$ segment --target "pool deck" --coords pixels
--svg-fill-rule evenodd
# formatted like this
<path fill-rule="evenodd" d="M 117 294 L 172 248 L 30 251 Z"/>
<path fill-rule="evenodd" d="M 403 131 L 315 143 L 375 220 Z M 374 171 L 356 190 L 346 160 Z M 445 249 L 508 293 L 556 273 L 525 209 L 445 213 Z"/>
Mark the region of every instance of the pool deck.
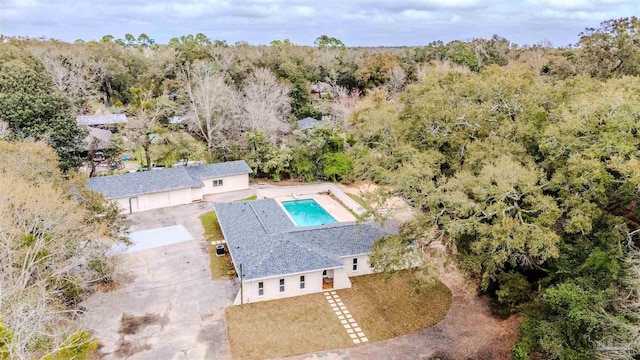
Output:
<path fill-rule="evenodd" d="M 329 195 L 323 194 L 303 194 L 305 195 L 291 196 L 286 196 L 274 197 L 274 199 L 280 203 L 284 201 L 309 199 L 313 199 L 335 219 L 339 222 L 352 222 L 357 220 L 351 212 L 341 204 Z"/>

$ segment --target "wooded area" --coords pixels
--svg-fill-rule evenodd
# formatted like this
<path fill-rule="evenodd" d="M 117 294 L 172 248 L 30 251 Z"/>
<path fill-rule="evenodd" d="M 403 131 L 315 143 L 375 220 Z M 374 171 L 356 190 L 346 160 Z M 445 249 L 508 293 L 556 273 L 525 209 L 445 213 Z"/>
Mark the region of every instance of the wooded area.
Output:
<path fill-rule="evenodd" d="M 2 187 L 3 191 L 2 244 L 15 259 L 1 259 L 3 295 L 18 275 L 11 266 L 22 263 L 25 250 L 36 260 L 42 251 L 33 244 L 55 244 L 53 229 L 39 230 L 19 221 L 16 203 L 28 210 L 35 202 L 28 186 L 44 194 L 45 203 L 58 199 L 63 204 L 48 217 L 79 206 L 69 179 L 86 158 L 83 141 L 87 131 L 76 123 L 75 115 L 102 113 L 126 113 L 130 120 L 114 129 L 118 136 L 108 149 L 116 157 L 124 152 L 145 154 L 137 160 L 149 169 L 152 164 L 170 165 L 179 160 L 247 160 L 258 178 L 343 181 L 370 180 L 385 186 L 385 196 L 401 196 L 419 212 L 399 235 L 382 240 L 375 251 L 402 256 L 408 243 L 444 242 L 455 259 L 478 286 L 479 293 L 491 298 L 496 316 L 524 315 L 513 358 L 629 358 L 640 355 L 640 257 L 638 253 L 640 170 L 640 22 L 636 17 L 605 21 L 597 28 L 587 28 L 572 48 L 554 48 L 546 44 L 521 47 L 500 37 L 400 48 L 347 48 L 340 40 L 322 35 L 314 47 L 298 46 L 285 39 L 263 46 L 209 40 L 203 33 L 175 38 L 166 45 L 155 44 L 147 35 L 105 36 L 99 41 L 68 43 L 50 40 L 3 38 L 0 47 L 0 137 L 10 141 L 27 141 L 23 145 L 2 143 Z M 0 330 L 0 356 L 41 354 L 58 349 L 20 334 L 21 300 L 0 300 L 3 324 Z M 32 275 L 23 288 L 39 289 L 33 299 L 50 299 L 48 279 L 56 279 L 56 295 L 71 278 L 85 276 L 67 270 L 42 277 Z M 97 211 L 95 205 L 74 215 L 79 219 L 59 224 L 62 238 L 86 239 L 90 231 L 107 231 L 83 217 L 84 211 Z M 307 117 L 322 120 L 324 125 L 305 130 L 297 129 L 297 121 Z M 378 268 L 387 268 L 398 257 L 374 256 Z M 58 153 L 58 159 L 40 144 L 31 141 L 46 143 Z M 77 269 L 76 264 L 64 264 L 63 269 Z M 176 116 L 184 120 L 178 124 L 168 120 Z"/>

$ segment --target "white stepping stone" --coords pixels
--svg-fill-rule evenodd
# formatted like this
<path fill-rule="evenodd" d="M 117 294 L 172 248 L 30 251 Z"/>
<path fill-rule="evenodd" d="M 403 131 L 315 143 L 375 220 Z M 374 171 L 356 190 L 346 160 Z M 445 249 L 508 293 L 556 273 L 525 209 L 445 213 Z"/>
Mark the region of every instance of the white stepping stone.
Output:
<path fill-rule="evenodd" d="M 368 342 L 368 338 L 364 337 L 362 337 L 361 340 L 363 342 Z"/>
<path fill-rule="evenodd" d="M 344 312 L 345 314 L 349 314 L 351 313 L 347 310 L 345 310 Z"/>
<path fill-rule="evenodd" d="M 357 339 L 357 336 L 354 334 L 350 334 L 348 335 L 352 338 L 350 339 Z"/>
<path fill-rule="evenodd" d="M 339 316 L 342 314 L 340 313 L 342 312 L 338 311 L 333 312 L 337 315 L 335 316 Z"/>
<path fill-rule="evenodd" d="M 332 294 L 336 294 L 336 292 L 334 291 L 329 292 Z"/>
<path fill-rule="evenodd" d="M 362 330 L 358 327 L 356 326 L 358 325 L 354 325 L 354 330 L 357 332 L 362 332 Z"/>
<path fill-rule="evenodd" d="M 341 324 L 344 325 L 349 323 L 345 320 L 341 320 Z"/>
<path fill-rule="evenodd" d="M 346 329 L 347 333 L 350 334 L 354 333 L 354 330 L 352 329 Z"/>
<path fill-rule="evenodd" d="M 347 324 L 342 325 L 346 328 L 344 329 L 349 329 L 352 327 L 348 324 Z"/>
<path fill-rule="evenodd" d="M 356 323 L 355 319 L 351 318 L 352 319 L 348 319 L 350 323 Z"/>
<path fill-rule="evenodd" d="M 352 315 L 349 314 L 348 311 L 344 311 L 344 313 L 346 316 L 347 317 L 345 318 L 352 319 Z"/>
<path fill-rule="evenodd" d="M 358 339 L 352 339 L 352 340 L 354 344 L 359 344 L 360 342 L 360 340 Z"/>
<path fill-rule="evenodd" d="M 344 320 L 346 318 L 344 316 L 340 315 L 337 317 L 341 320 Z"/>
<path fill-rule="evenodd" d="M 365 336 L 364 333 L 360 332 L 359 332 L 356 334 L 360 337 L 364 337 Z"/>
<path fill-rule="evenodd" d="M 344 306 L 339 306 L 341 310 L 346 310 L 348 309 Z"/>
<path fill-rule="evenodd" d="M 336 302 L 335 301 L 330 299 L 327 301 L 332 304 Z"/>

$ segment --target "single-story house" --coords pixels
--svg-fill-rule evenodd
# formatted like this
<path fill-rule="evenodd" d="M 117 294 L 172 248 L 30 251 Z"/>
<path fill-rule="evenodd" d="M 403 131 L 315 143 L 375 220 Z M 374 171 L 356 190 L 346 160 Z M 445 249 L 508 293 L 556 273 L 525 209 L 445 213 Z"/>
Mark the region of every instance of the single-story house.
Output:
<path fill-rule="evenodd" d="M 249 189 L 249 175 L 252 171 L 246 162 L 242 161 L 236 161 L 187 167 L 180 167 L 100 177 L 89 178 L 88 189 L 101 193 L 108 199 L 117 202 L 124 213 L 131 213 L 172 206 L 181 205 L 203 200 L 204 195 Z"/>
<path fill-rule="evenodd" d="M 107 125 L 124 123 L 128 120 L 125 114 L 101 114 L 99 115 L 88 115 L 76 116 L 76 118 L 78 125 L 93 126 Z"/>
<path fill-rule="evenodd" d="M 350 277 L 373 273 L 368 261 L 374 242 L 386 234 L 381 228 L 371 223 L 344 222 L 298 228 L 280 204 L 274 199 L 229 203 L 215 203 L 214 207 L 236 271 L 240 277 L 242 289 L 234 304 L 249 303 L 321 292 L 328 289 L 342 289 L 351 287 Z"/>
<path fill-rule="evenodd" d="M 98 128 L 88 127 L 88 134 L 84 141 L 85 146 L 84 149 L 85 151 L 96 150 L 101 150 L 106 149 L 113 136 L 113 135 L 110 131 Z"/>
<path fill-rule="evenodd" d="M 300 130 L 304 130 L 316 127 L 322 125 L 322 121 L 309 117 L 307 117 L 303 119 L 298 121 L 298 127 Z"/>

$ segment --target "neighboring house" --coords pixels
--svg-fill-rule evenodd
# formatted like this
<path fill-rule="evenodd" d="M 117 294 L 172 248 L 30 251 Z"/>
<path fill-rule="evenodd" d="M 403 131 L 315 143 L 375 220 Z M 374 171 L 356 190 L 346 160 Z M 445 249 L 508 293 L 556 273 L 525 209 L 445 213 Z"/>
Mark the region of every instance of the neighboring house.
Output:
<path fill-rule="evenodd" d="M 181 167 L 90 178 L 88 188 L 93 191 L 101 193 L 108 199 L 117 202 L 124 213 L 131 213 L 166 207 L 186 204 L 196 201 L 202 201 L 205 195 L 248 189 L 249 185 L 248 175 L 252 171 L 245 161 L 234 161 L 215 164 L 202 165 L 190 167 Z"/>
<path fill-rule="evenodd" d="M 98 128 L 88 127 L 89 134 L 87 136 L 84 141 L 85 147 L 84 146 L 85 151 L 98 150 L 103 150 L 107 148 L 113 136 L 113 135 L 110 131 Z"/>
<path fill-rule="evenodd" d="M 186 117 L 182 116 L 174 116 L 167 119 L 170 124 L 179 124 L 183 123 L 186 119 Z"/>
<path fill-rule="evenodd" d="M 322 125 L 322 121 L 309 117 L 307 117 L 303 119 L 298 121 L 298 128 L 301 130 L 305 130 L 316 127 Z"/>
<path fill-rule="evenodd" d="M 76 116 L 77 123 L 80 125 L 91 126 L 97 126 L 117 124 L 124 123 L 128 120 L 125 114 L 103 114 L 101 115 L 90 115 Z"/>
<path fill-rule="evenodd" d="M 260 200 L 230 203 L 216 203 L 214 207 L 236 270 L 242 280 L 242 303 L 248 303 L 302 295 L 320 292 L 327 289 L 341 289 L 352 287 L 349 277 L 373 273 L 368 261 L 374 241 L 385 235 L 382 229 L 370 223 L 336 223 L 317 226 L 297 227 L 277 201 L 273 199 Z M 234 304 L 241 304 L 240 292 Z"/>
<path fill-rule="evenodd" d="M 328 96 L 330 96 L 333 88 L 331 85 L 325 82 L 318 82 L 317 84 L 313 84 L 311 87 L 311 93 L 319 97 Z"/>

